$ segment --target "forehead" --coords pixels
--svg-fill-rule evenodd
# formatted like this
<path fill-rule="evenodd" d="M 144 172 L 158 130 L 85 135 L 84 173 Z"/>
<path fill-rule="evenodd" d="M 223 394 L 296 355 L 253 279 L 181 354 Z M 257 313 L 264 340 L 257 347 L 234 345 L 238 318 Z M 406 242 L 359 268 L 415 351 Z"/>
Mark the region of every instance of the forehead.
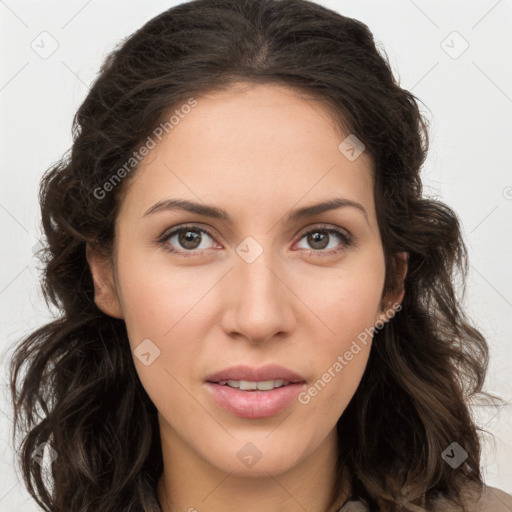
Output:
<path fill-rule="evenodd" d="M 373 206 L 373 184 L 370 159 L 364 152 L 354 161 L 349 160 L 338 147 L 346 136 L 334 121 L 332 113 L 325 103 L 283 85 L 253 84 L 235 84 L 229 91 L 213 92 L 196 98 L 197 104 L 179 117 L 178 121 L 141 162 L 129 185 L 122 210 L 129 206 L 131 211 L 142 215 L 151 204 L 171 196 L 212 203 L 232 204 L 235 209 L 251 210 L 251 206 L 270 209 L 290 207 L 299 203 L 307 204 L 330 197 L 344 196 L 348 199 L 364 203 L 371 213 Z"/>

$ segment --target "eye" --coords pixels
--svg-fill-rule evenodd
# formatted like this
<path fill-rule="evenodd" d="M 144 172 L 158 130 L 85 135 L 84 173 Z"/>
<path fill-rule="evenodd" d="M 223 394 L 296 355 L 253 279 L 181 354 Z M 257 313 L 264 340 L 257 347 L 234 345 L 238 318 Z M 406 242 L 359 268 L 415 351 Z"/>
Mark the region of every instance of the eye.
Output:
<path fill-rule="evenodd" d="M 347 233 L 339 228 L 322 225 L 308 231 L 301 236 L 300 240 L 306 238 L 306 242 L 314 249 L 308 252 L 313 255 L 328 255 L 337 253 L 353 245 L 353 238 Z M 329 243 L 332 239 L 334 234 L 342 243 L 335 244 L 329 248 Z"/>
<path fill-rule="evenodd" d="M 183 226 L 163 235 L 163 237 L 159 239 L 159 243 L 169 252 L 176 253 L 185 256 L 191 256 L 190 252 L 198 250 L 199 254 L 203 254 L 201 252 L 209 247 L 200 247 L 203 240 L 203 234 L 212 239 L 213 239 L 213 234 L 205 228 L 200 228 L 196 226 Z M 185 250 L 173 248 L 177 245 Z"/>

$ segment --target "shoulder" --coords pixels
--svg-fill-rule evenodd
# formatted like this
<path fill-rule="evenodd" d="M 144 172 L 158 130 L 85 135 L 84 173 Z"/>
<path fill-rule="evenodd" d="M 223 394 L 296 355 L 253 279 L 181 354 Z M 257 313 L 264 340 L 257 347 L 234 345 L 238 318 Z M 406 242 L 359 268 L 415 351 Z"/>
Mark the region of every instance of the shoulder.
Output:
<path fill-rule="evenodd" d="M 484 485 L 481 491 L 473 487 L 466 487 L 461 496 L 467 504 L 468 512 L 512 512 L 512 496 L 501 490 L 496 488 Z M 444 498 L 440 498 L 436 501 L 435 510 L 441 512 L 459 512 L 460 509 Z"/>
<path fill-rule="evenodd" d="M 508 494 L 501 490 L 490 486 L 484 486 L 483 491 L 476 502 L 477 507 L 475 510 L 478 512 L 512 512 L 512 495 Z"/>
<path fill-rule="evenodd" d="M 473 487 L 466 487 L 462 494 L 462 496 L 467 504 L 468 512 L 512 512 L 512 495 L 496 488 L 484 485 L 481 491 Z M 440 497 L 435 500 L 434 509 L 437 512 L 461 512 L 460 508 L 453 504 L 453 502 L 443 497 Z M 359 501 L 349 501 L 338 512 L 369 512 L 369 508 Z"/>

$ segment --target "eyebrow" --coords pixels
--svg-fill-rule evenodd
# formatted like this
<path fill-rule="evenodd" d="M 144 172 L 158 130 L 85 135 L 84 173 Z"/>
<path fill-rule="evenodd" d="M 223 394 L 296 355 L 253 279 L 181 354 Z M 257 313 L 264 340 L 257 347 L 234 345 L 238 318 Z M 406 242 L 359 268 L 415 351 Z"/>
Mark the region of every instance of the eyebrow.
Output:
<path fill-rule="evenodd" d="M 159 201 L 152 206 L 144 213 L 143 217 L 147 216 L 160 211 L 171 210 L 182 210 L 204 216 L 226 221 L 232 224 L 232 219 L 226 211 L 219 208 L 182 199 L 168 199 Z M 324 212 L 344 207 L 350 207 L 358 210 L 363 214 L 367 223 L 369 224 L 367 213 L 363 206 L 359 203 L 345 198 L 335 198 L 312 205 L 296 209 L 291 211 L 286 218 L 286 222 L 296 221 L 303 218 L 323 213 Z"/>

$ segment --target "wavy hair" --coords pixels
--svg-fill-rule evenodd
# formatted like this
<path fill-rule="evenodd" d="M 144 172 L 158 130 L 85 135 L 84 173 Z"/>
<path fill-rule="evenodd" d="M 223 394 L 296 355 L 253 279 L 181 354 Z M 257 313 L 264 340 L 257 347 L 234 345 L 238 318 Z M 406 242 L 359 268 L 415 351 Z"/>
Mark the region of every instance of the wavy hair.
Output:
<path fill-rule="evenodd" d="M 384 294 L 401 288 L 399 252 L 409 253 L 402 310 L 376 333 L 366 369 L 356 393 L 337 423 L 338 434 L 351 441 L 340 443 L 337 468 L 339 486 L 345 470 L 350 478 L 353 497 L 382 512 L 432 510 L 435 497 L 442 495 L 464 507 L 461 492 L 467 483 L 481 485 L 479 428 L 470 417 L 469 400 L 481 395 L 488 362 L 488 343 L 462 310 L 454 280 L 460 275 L 462 296 L 467 272 L 467 254 L 456 214 L 444 202 L 423 196 L 420 172 L 428 150 L 428 123 L 419 110 L 417 97 L 398 86 L 387 56 L 365 24 L 306 0 L 192 0 L 164 11 L 121 42 L 104 60 L 98 76 L 73 119 L 71 150 L 44 172 L 39 193 L 44 234 L 42 290 L 47 305 L 56 305 L 60 315 L 18 342 L 10 366 L 10 381 L 16 434 L 21 435 L 18 459 L 28 491 L 46 512 L 161 512 L 155 488 L 163 467 L 156 409 L 143 388 L 136 373 L 124 321 L 104 314 L 95 304 L 93 280 L 86 258 L 86 243 L 110 256 L 115 236 L 115 220 L 126 189 L 137 170 L 137 164 L 106 194 L 103 187 L 168 117 L 189 98 L 215 91 L 227 91 L 234 82 L 284 84 L 327 104 L 343 133 L 357 134 L 372 161 L 376 210 L 386 263 Z M 469 457 L 455 470 L 444 461 L 441 454 L 454 440 L 466 450 Z M 32 454 L 47 442 L 58 455 L 49 467 L 41 465 Z M 341 490 L 333 489 L 333 503 Z"/>

